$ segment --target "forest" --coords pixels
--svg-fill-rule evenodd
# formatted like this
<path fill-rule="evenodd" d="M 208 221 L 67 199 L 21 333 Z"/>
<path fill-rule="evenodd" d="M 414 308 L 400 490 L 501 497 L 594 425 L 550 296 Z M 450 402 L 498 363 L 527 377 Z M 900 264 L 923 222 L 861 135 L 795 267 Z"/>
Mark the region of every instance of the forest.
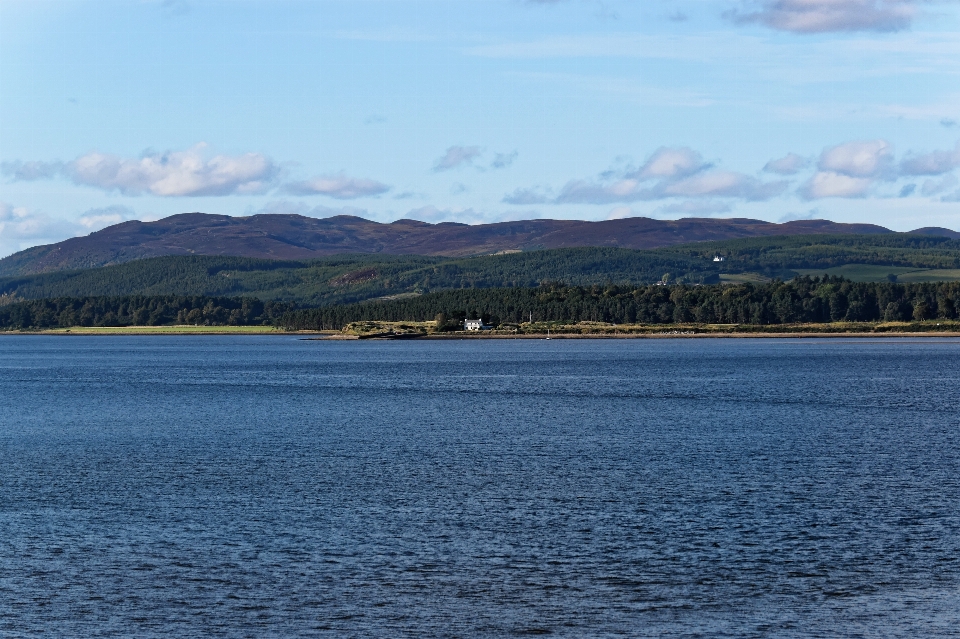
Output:
<path fill-rule="evenodd" d="M 237 257 L 179 256 L 145 259 L 107 267 L 0 278 L 0 296 L 18 300 L 67 297 L 168 296 L 252 297 L 264 300 L 282 300 L 303 307 L 336 306 L 391 296 L 421 294 L 454 289 L 537 287 L 545 282 L 562 282 L 571 286 L 615 285 L 640 286 L 662 282 L 692 285 L 736 281 L 745 274 L 756 281 L 794 278 L 805 269 L 827 269 L 852 265 L 871 265 L 867 272 L 843 273 L 852 279 L 885 279 L 907 269 L 942 269 L 929 275 L 930 279 L 960 279 L 960 240 L 909 234 L 875 235 L 820 235 L 754 238 L 688 244 L 648 250 L 631 250 L 608 247 L 541 250 L 466 258 L 378 255 L 346 255 L 307 261 L 279 261 Z"/>
<path fill-rule="evenodd" d="M 681 323 L 766 325 L 801 323 L 949 320 L 960 319 L 960 282 L 909 284 L 890 283 L 859 283 L 828 276 L 821 278 L 803 276 L 790 281 L 775 281 L 767 284 L 646 286 L 608 285 L 574 286 L 551 282 L 537 287 L 454 289 L 398 299 L 299 309 L 292 302 L 266 301 L 245 297 L 164 296 L 74 297 L 19 301 L 0 306 L 0 330 L 31 330 L 77 326 L 238 325 L 274 325 L 289 330 L 339 330 L 348 323 L 366 321 L 428 321 L 443 316 L 445 329 L 456 329 L 465 318 L 480 318 L 492 325 L 533 322 L 601 322 L 621 324 L 668 324 Z"/>
<path fill-rule="evenodd" d="M 665 324 L 684 323 L 761 325 L 847 321 L 862 322 L 957 319 L 960 306 L 960 282 L 913 284 L 879 283 L 857 283 L 829 276 L 821 278 L 801 277 L 788 282 L 778 281 L 763 285 L 657 286 L 636 287 L 613 285 L 584 287 L 549 284 L 535 288 L 466 289 L 445 291 L 386 302 L 374 302 L 291 311 L 280 318 L 280 326 L 289 330 L 337 330 L 350 322 L 373 321 L 428 321 L 442 315 L 451 327 L 466 318 L 480 318 L 492 325 L 527 322 L 575 322 L 586 321 L 622 324 Z"/>
<path fill-rule="evenodd" d="M 286 302 L 264 302 L 251 298 L 232 298 L 193 296 L 122 296 L 118 297 L 73 297 L 23 301 L 0 306 L 0 330 L 31 330 L 57 328 L 68 328 L 76 326 L 94 327 L 149 326 L 194 324 L 211 326 L 224 325 L 246 326 L 251 325 L 276 325 L 283 315 L 293 310 L 294 305 Z"/>

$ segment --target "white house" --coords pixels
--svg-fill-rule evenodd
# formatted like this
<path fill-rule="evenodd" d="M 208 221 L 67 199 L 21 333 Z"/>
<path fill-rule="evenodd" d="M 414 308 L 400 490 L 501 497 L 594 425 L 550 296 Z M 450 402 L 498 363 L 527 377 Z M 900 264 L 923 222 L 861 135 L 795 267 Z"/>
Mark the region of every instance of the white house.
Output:
<path fill-rule="evenodd" d="M 716 255 L 713 259 L 714 262 L 721 262 L 725 261 L 725 257 L 724 256 Z"/>
<path fill-rule="evenodd" d="M 490 327 L 485 326 L 481 319 L 464 319 L 464 330 L 471 331 L 478 331 L 483 330 Z"/>

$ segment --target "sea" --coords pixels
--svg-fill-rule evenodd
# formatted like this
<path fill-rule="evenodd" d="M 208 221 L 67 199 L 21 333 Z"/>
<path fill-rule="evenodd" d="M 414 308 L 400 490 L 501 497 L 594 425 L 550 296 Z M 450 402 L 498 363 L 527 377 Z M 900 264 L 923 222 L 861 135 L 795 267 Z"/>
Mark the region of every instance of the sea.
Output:
<path fill-rule="evenodd" d="M 953 339 L 608 339 L 389 341 L 306 340 L 287 335 L 241 336 L 0 336 L 0 636 L 5 637 L 786 637 L 960 637 L 960 341 Z"/>

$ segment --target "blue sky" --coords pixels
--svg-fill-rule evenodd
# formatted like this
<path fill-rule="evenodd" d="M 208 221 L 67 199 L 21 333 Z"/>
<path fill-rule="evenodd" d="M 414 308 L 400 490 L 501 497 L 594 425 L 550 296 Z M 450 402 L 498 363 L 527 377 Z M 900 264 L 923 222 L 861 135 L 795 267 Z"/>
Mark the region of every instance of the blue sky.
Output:
<path fill-rule="evenodd" d="M 914 0 L 554 0 L 318 1 L 70 0 L 0 0 L 0 255 L 81 234 L 127 219 L 150 220 L 190 210 L 224 214 L 297 213 L 319 217 L 347 213 L 385 222 L 402 218 L 477 223 L 537 217 L 599 220 L 617 217 L 748 217 L 772 221 L 813 217 L 845 222 L 874 222 L 900 231 L 925 226 L 960 227 L 960 3 Z"/>

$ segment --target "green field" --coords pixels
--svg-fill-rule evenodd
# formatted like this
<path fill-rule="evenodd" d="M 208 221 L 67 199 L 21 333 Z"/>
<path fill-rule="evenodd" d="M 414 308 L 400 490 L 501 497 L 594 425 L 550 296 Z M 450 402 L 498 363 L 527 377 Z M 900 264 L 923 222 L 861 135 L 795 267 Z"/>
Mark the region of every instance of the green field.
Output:
<path fill-rule="evenodd" d="M 770 282 L 771 278 L 755 273 L 726 273 L 718 275 L 721 283 L 741 284 L 749 282 L 752 283 L 763 283 Z"/>
<path fill-rule="evenodd" d="M 848 264 L 841 266 L 824 269 L 792 269 L 800 275 L 819 276 L 825 275 L 838 276 L 857 282 L 881 282 L 890 281 L 890 275 L 896 276 L 896 282 L 913 283 L 944 281 L 960 281 L 960 269 L 930 269 L 862 264 Z"/>
<path fill-rule="evenodd" d="M 960 281 L 960 269 L 925 269 L 910 272 L 898 276 L 898 282 L 911 283 L 946 281 Z"/>

